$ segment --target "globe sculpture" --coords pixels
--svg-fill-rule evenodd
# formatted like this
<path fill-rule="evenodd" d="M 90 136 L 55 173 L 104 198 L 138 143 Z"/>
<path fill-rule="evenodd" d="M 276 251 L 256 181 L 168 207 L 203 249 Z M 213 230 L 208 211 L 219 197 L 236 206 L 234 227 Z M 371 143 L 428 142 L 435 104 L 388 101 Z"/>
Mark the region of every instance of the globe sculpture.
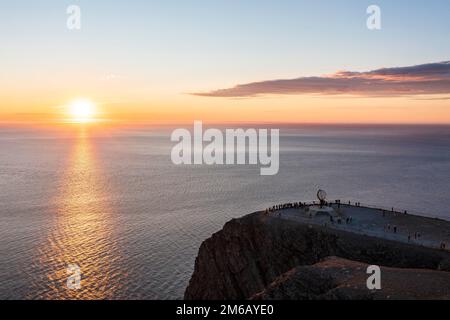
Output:
<path fill-rule="evenodd" d="M 324 190 L 320 189 L 321 190 L 318 190 L 317 194 L 317 198 L 319 199 L 321 206 L 322 207 L 325 203 L 327 195 L 327 194 Z"/>

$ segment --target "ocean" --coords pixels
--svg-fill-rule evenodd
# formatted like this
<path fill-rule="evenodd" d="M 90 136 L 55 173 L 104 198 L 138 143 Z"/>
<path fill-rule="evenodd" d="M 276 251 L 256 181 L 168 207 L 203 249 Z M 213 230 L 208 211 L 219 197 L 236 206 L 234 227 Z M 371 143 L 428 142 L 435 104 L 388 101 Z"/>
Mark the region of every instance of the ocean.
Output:
<path fill-rule="evenodd" d="M 220 229 L 229 220 L 280 203 L 315 199 L 318 188 L 326 190 L 330 199 L 349 200 L 380 207 L 396 208 L 428 216 L 450 220 L 450 126 L 342 125 L 285 125 L 280 128 L 280 169 L 276 176 L 261 176 L 259 165 L 201 166 L 175 166 L 169 157 L 174 143 L 170 141 L 171 128 L 146 127 L 97 130 L 78 128 L 70 130 L 0 127 L 0 299 L 181 299 L 193 270 L 195 259 L 201 242 Z M 81 275 L 80 289 L 68 289 L 67 282 L 72 275 L 66 268 L 70 265 L 78 265 Z"/>

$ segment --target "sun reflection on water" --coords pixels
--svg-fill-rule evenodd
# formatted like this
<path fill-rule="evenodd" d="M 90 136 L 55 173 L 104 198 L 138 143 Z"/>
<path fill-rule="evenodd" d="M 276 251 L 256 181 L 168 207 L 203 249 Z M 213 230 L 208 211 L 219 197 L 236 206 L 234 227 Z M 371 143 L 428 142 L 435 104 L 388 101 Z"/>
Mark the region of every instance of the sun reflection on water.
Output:
<path fill-rule="evenodd" d="M 55 200 L 55 225 L 45 242 L 39 249 L 39 257 L 37 263 L 40 268 L 45 268 L 46 279 L 40 279 L 37 284 L 40 288 L 38 299 L 113 299 L 124 275 L 117 266 L 121 256 L 115 243 L 113 211 L 109 202 L 108 187 L 101 173 L 101 169 L 95 159 L 95 148 L 85 128 L 81 128 L 73 148 L 67 168 L 62 178 L 60 189 Z M 81 286 L 79 290 L 68 289 L 67 284 L 68 275 L 67 269 L 70 264 L 78 265 L 81 271 Z"/>

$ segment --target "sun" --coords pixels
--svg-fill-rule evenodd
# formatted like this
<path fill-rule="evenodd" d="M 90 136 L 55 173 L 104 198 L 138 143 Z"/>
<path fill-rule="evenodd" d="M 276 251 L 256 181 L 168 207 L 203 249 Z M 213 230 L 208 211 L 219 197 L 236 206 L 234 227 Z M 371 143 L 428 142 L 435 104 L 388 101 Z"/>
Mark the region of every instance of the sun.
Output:
<path fill-rule="evenodd" d="M 95 104 L 91 100 L 85 99 L 79 99 L 72 101 L 69 105 L 69 114 L 73 122 L 82 123 L 91 122 L 95 120 L 96 108 Z"/>

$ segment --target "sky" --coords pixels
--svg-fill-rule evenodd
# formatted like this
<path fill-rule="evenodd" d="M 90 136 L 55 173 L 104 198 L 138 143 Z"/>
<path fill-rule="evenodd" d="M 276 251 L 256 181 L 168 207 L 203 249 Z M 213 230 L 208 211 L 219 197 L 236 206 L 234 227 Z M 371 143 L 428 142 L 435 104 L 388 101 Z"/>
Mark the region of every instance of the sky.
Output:
<path fill-rule="evenodd" d="M 68 105 L 75 99 L 86 98 L 96 103 L 100 119 L 131 123 L 150 122 L 173 123 L 199 121 L 212 122 L 385 123 L 450 123 L 450 90 L 445 89 L 450 77 L 445 61 L 450 61 L 450 4 L 449 0 L 383 1 L 379 0 L 257 1 L 214 0 L 204 1 L 143 1 L 70 0 L 10 1 L 0 0 L 0 122 L 58 121 L 66 117 Z M 81 8 L 81 30 L 67 30 L 67 6 L 75 4 Z M 381 30 L 369 30 L 366 25 L 368 5 L 377 4 L 381 10 Z M 392 88 L 383 68 L 393 71 L 401 81 L 412 74 L 407 83 L 395 83 Z M 423 90 L 419 81 L 424 77 L 423 70 L 434 70 L 427 74 Z M 266 89 L 274 84 L 283 90 Z M 320 81 L 320 86 L 311 83 L 311 79 Z M 339 91 L 342 86 L 352 88 Z M 363 82 L 367 88 L 360 89 Z"/>

